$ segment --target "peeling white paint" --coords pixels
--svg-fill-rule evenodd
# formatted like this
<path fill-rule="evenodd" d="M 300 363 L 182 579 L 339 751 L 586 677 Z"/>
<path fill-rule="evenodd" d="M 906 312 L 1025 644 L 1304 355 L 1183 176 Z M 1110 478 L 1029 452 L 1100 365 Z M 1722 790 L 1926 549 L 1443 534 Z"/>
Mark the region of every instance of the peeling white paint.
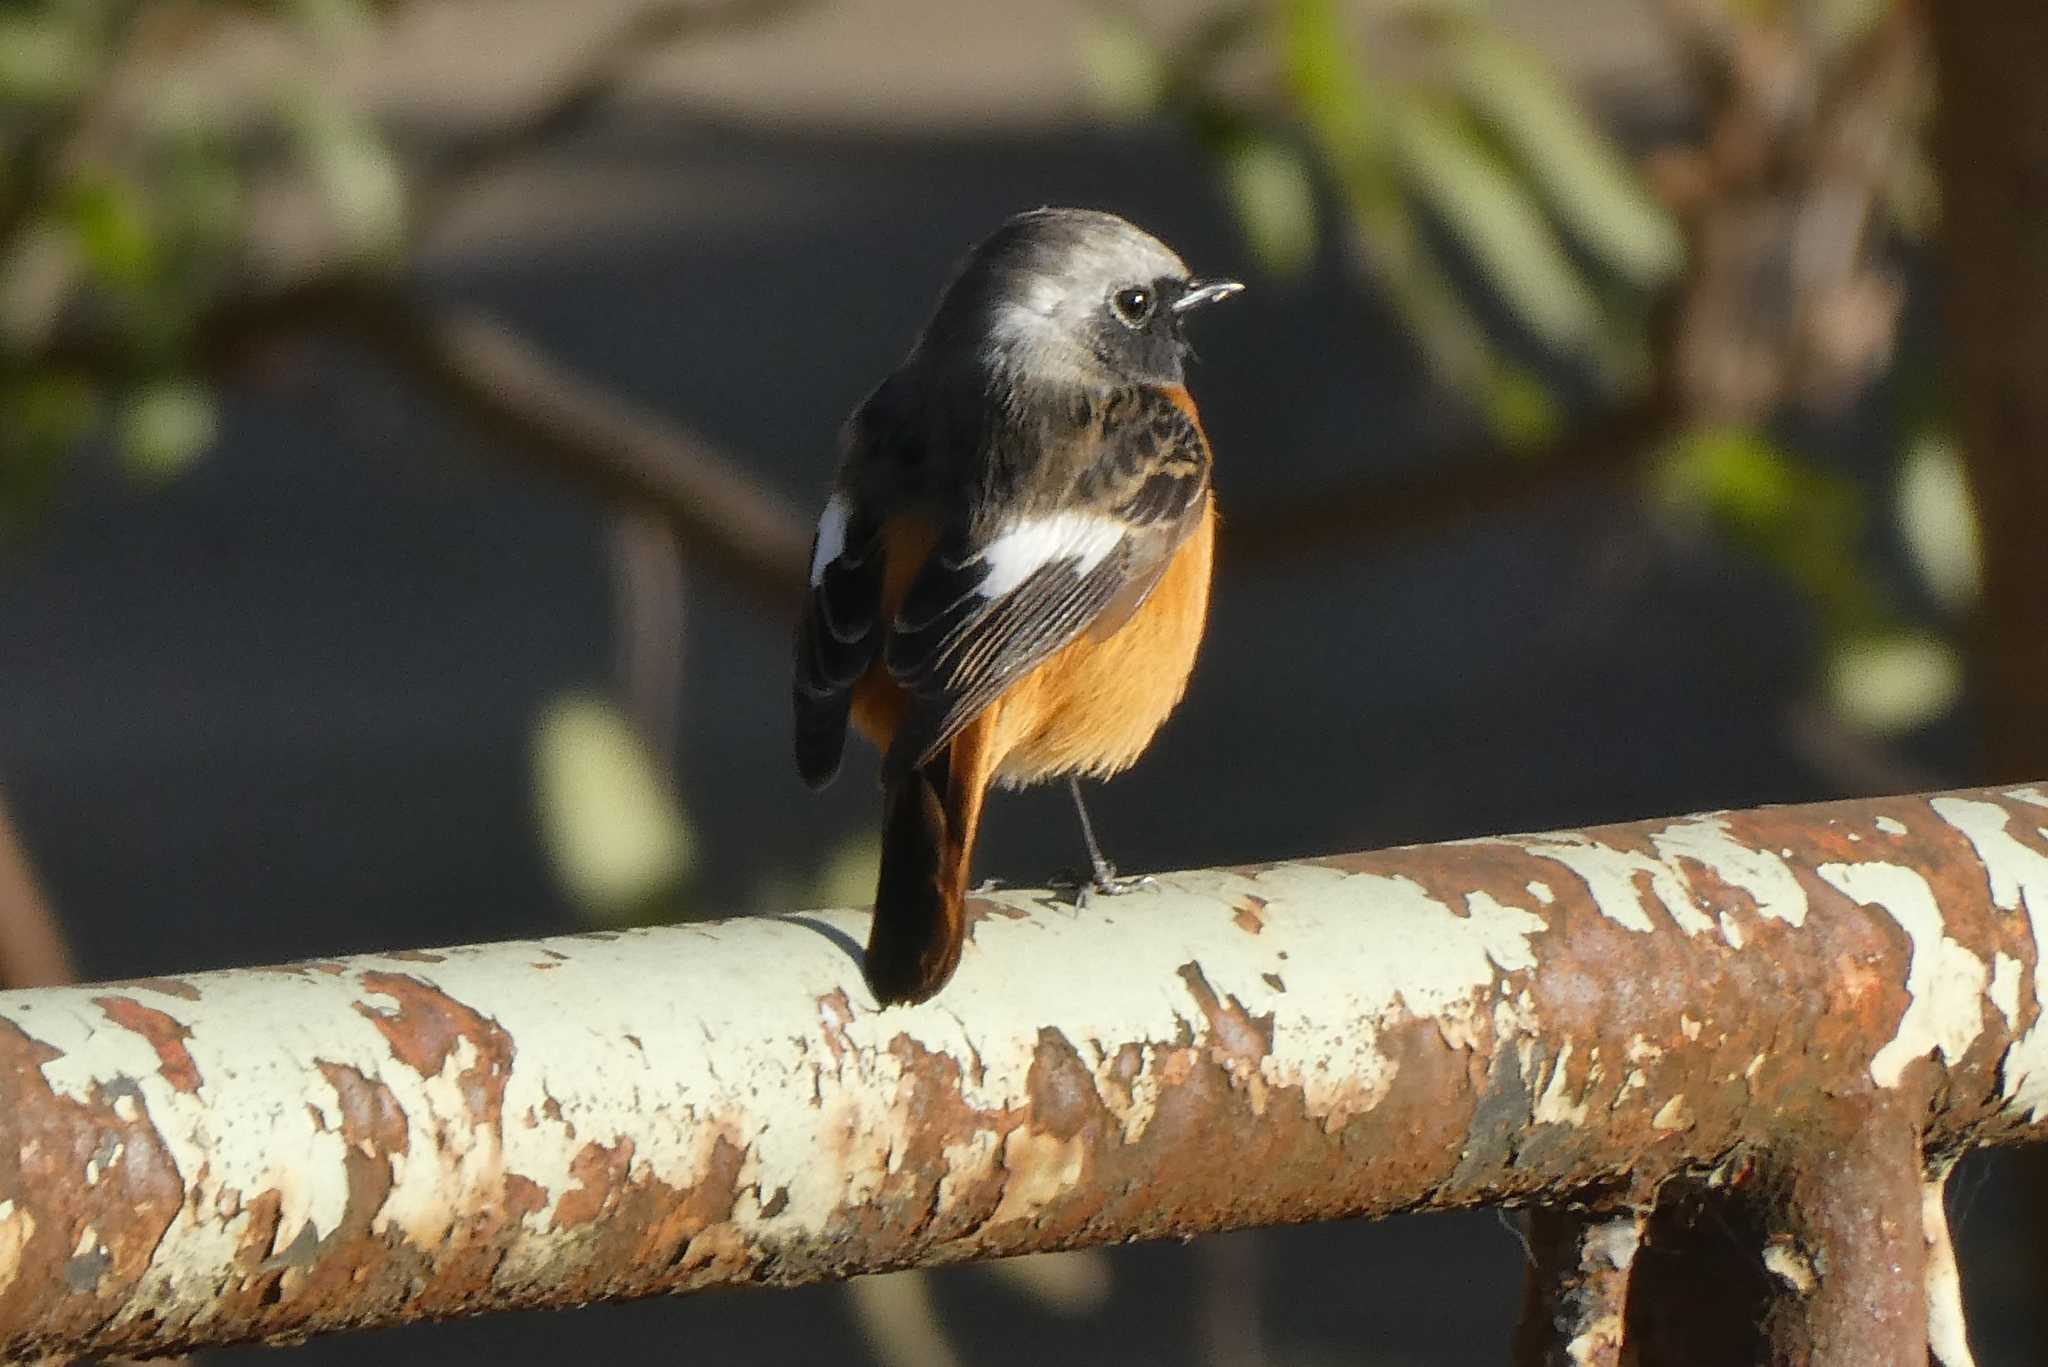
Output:
<path fill-rule="evenodd" d="M 2019 997 L 2022 963 L 2017 959 L 1998 950 L 1995 954 L 1992 974 L 1987 994 L 2000 1012 L 2009 1028 L 2019 1024 Z"/>
<path fill-rule="evenodd" d="M 1825 863 L 1817 871 L 1820 877 L 1858 904 L 1885 912 L 1908 934 L 1912 948 L 1906 988 L 1910 999 L 1892 1038 L 1870 1060 L 1872 1079 L 1882 1087 L 1896 1086 L 1910 1062 L 1937 1050 L 1946 1063 L 1958 1060 L 1983 1030 L 1983 1001 L 1990 977 L 1982 960 L 1946 933 L 1942 914 L 1927 880 L 1916 870 L 1897 864 L 1875 862 L 1854 864 Z"/>
<path fill-rule="evenodd" d="M 1487 957 L 1504 973 L 1535 968 L 1536 960 L 1528 938 L 1547 929 L 1547 924 L 1541 917 L 1526 911 L 1501 904 L 1484 891 L 1475 891 L 1465 898 L 1469 918 L 1484 922 L 1487 928 L 1485 940 Z"/>
<path fill-rule="evenodd" d="M 1927 1308 L 1929 1349 L 1938 1367 L 1974 1367 L 1974 1358 L 1968 1345 L 1960 1276 L 1945 1208 L 1944 1193 L 1950 1168 L 1945 1165 L 1937 1176 L 1922 1185 L 1922 1229 L 1927 1251 L 1923 1277 Z"/>
<path fill-rule="evenodd" d="M 1895 818 L 1887 815 L 1880 815 L 1875 820 L 1874 824 L 1879 831 L 1897 837 L 1909 834 L 1909 828 Z"/>
<path fill-rule="evenodd" d="M 1705 1023 L 1660 1007 L 1617 1060 L 1565 1039 L 1539 1076 L 1535 940 L 1559 916 L 1552 881 L 1528 880 L 1529 908 L 1477 891 L 1441 898 L 1408 877 L 1293 864 L 1257 872 L 1166 875 L 1156 890 L 1072 910 L 1025 889 L 995 894 L 952 985 L 928 1006 L 877 1012 L 846 949 L 866 936 L 865 914 L 829 913 L 348 961 L 339 971 L 243 972 L 194 978 L 200 999 L 166 998 L 160 1006 L 184 1031 L 199 1094 L 178 1091 L 147 1039 L 112 1024 L 83 988 L 0 995 L 0 1016 L 58 1051 L 41 1069 L 59 1093 L 148 1123 L 188 1190 L 126 1315 L 209 1302 L 250 1227 L 249 1197 L 274 1189 L 284 1205 L 273 1251 L 333 1232 L 345 1209 L 349 1111 L 347 1086 L 306 1080 L 323 1063 L 385 1086 L 406 1138 L 375 1225 L 441 1254 L 503 1216 L 508 1175 L 536 1184 L 540 1201 L 493 1275 L 500 1289 L 548 1279 L 583 1232 L 555 1230 L 586 1146 L 632 1140 L 631 1175 L 686 1189 L 702 1184 L 722 1144 L 740 1151 L 740 1192 L 722 1241 L 820 1237 L 827 1215 L 901 1188 L 905 1166 L 930 1161 L 943 1205 L 986 1181 L 1000 1183 L 999 1219 L 1030 1218 L 1080 1178 L 1087 1145 L 1052 1130 L 992 1127 L 1027 1108 L 1041 1051 L 1097 1097 L 1133 1142 L 1157 1122 L 1163 1087 L 1217 1065 L 1251 1107 L 1284 1087 L 1330 1129 L 1379 1104 L 1400 1067 L 1393 1032 L 1418 1024 L 1456 1047 L 1513 1049 L 1524 1062 L 1537 1123 L 1589 1124 L 1594 1100 L 1673 1085 L 1653 1064 Z M 1721 934 L 1739 950 L 1770 920 L 1803 926 L 1808 898 L 1789 866 L 1735 844 L 1722 817 L 1671 822 L 1649 836 L 1662 859 L 1565 834 L 1496 842 L 1529 851 L 1586 883 L 1601 914 L 1631 930 Z M 2002 953 L 1992 969 L 1948 935 L 1924 879 L 1888 864 L 1832 864 L 1820 876 L 1900 923 L 1911 942 L 1908 1010 L 1870 1070 L 1885 1085 L 1930 1050 L 1952 1060 L 1979 1038 L 1985 1001 L 2017 1020 L 2026 966 Z M 379 973 L 420 980 L 493 1017 L 518 1057 L 500 1073 L 487 1042 L 440 1032 L 447 1052 L 425 1077 L 396 1060 L 373 1015 L 404 1009 L 369 985 Z M 1971 833 L 2007 911 L 2048 909 L 2048 861 L 2011 837 L 2002 808 L 1959 800 L 1943 815 Z M 921 1054 L 958 1065 L 960 1104 L 989 1118 L 928 1160 L 890 1145 L 933 1098 L 912 1073 Z M 27 1214 L 0 1203 L 0 1289 L 18 1261 Z M 1720 920 L 1697 871 L 1750 897 L 1759 913 Z M 469 1124 L 476 1095 L 503 1084 L 503 1127 Z M 2007 1061 L 2007 1086 L 2028 1105 L 2048 1073 Z M 1651 1124 L 1668 1133 L 1695 1123 L 1681 1093 L 1658 1106 Z M 1264 930 L 1248 935 L 1234 912 L 1246 895 L 1262 899 Z"/>
<path fill-rule="evenodd" d="M 1526 852 L 1562 864 L 1585 883 L 1602 915 L 1631 930 L 1647 933 L 1655 928 L 1651 907 L 1645 906 L 1644 887 L 1680 929 L 1690 936 L 1721 928 L 1733 946 L 1740 949 L 1744 937 L 1730 917 L 1708 911 L 1709 899 L 1695 889 L 1682 860 L 1707 869 L 1718 881 L 1747 893 L 1763 916 L 1797 927 L 1806 919 L 1807 899 L 1795 873 L 1784 859 L 1745 845 L 1729 834 L 1726 815 L 1712 814 L 1672 821 L 1649 836 L 1657 856 L 1608 846 L 1587 835 L 1570 831 L 1513 837 L 1505 841 Z"/>
<path fill-rule="evenodd" d="M 2048 808 L 2048 793 L 2037 787 L 2025 787 L 2007 791 L 2007 796 L 2013 799 Z"/>
<path fill-rule="evenodd" d="M 1635 883 L 1638 878 L 1646 878 L 1650 889 L 1672 919 L 1688 936 L 1712 929 L 1715 921 L 1695 905 L 1690 892 L 1674 868 L 1641 852 L 1614 849 L 1578 833 L 1565 832 L 1514 838 L 1507 842 L 1528 853 L 1563 865 L 1586 884 L 1601 915 L 1632 931 L 1651 933 L 1656 927 Z"/>
<path fill-rule="evenodd" d="M 1808 907 L 1806 892 L 1784 857 L 1776 857 L 1741 843 L 1729 834 L 1725 817 L 1709 816 L 1673 823 L 1650 837 L 1653 845 L 1666 860 L 1689 859 L 1712 871 L 1720 880 L 1750 895 L 1760 915 L 1796 927 L 1804 924 Z"/>
<path fill-rule="evenodd" d="M 2008 1049 L 2002 1061 L 2002 1079 L 2006 1096 L 2038 1122 L 2048 1115 L 2048 972 L 2043 971 L 2048 962 L 2048 858 L 2015 837 L 2009 829 L 2010 813 L 1993 803 L 1967 798 L 1937 797 L 1929 801 L 1934 812 L 1968 839 L 1987 870 L 1992 901 L 2000 910 L 2024 914 L 2036 954 L 2033 981 L 2036 1016 L 2033 1026 Z M 2035 833 L 2048 837 L 2038 826 Z"/>
<path fill-rule="evenodd" d="M 1601 1222 L 1588 1233 L 1585 1240 L 1587 1258 L 1605 1263 L 1612 1269 L 1625 1272 L 1630 1270 L 1640 1247 L 1644 1220 L 1634 1215 L 1626 1215 Z"/>
<path fill-rule="evenodd" d="M 1819 1284 L 1813 1261 L 1786 1236 L 1780 1235 L 1772 1238 L 1763 1251 L 1762 1262 L 1765 1269 L 1801 1296 L 1811 1295 Z"/>
<path fill-rule="evenodd" d="M 31 1213 L 25 1209 L 19 1209 L 13 1200 L 0 1200 L 0 1295 L 4 1295 L 20 1274 L 20 1259 L 22 1251 L 34 1234 L 36 1223 Z"/>
<path fill-rule="evenodd" d="M 1590 1068 L 1586 1082 L 1576 1099 L 1570 1094 L 1568 1068 L 1575 1046 L 1568 1040 L 1560 1051 L 1550 1073 L 1549 1079 L 1532 1108 L 1532 1122 L 1536 1124 L 1565 1124 L 1575 1126 L 1583 1125 L 1589 1113 L 1592 1094 L 1599 1080 L 1598 1066 Z"/>
<path fill-rule="evenodd" d="M 1310 1111 L 1333 1129 L 1383 1096 L 1398 1066 L 1382 1040 L 1387 1028 L 1422 1018 L 1476 1043 L 1534 1027 L 1527 990 L 1504 996 L 1502 975 L 1530 970 L 1543 917 L 1480 895 L 1449 906 L 1406 878 L 1287 865 L 1252 876 L 1229 873 L 1167 876 L 1157 891 L 1094 903 L 1084 915 L 1018 890 L 992 899 L 1028 915 L 984 917 L 947 993 L 924 1009 L 875 1011 L 842 944 L 865 938 L 865 914 L 837 913 L 442 951 L 438 959 L 358 957 L 338 976 L 311 969 L 195 976 L 200 998 L 151 1001 L 183 1028 L 200 1092 L 176 1090 L 147 1039 L 112 1025 L 83 988 L 41 990 L 32 1019 L 0 994 L 0 1015 L 60 1051 L 42 1070 L 57 1092 L 85 1102 L 122 1078 L 130 1113 L 153 1126 L 187 1191 L 128 1310 L 207 1302 L 249 1231 L 251 1197 L 274 1189 L 284 1205 L 272 1252 L 334 1232 L 346 1209 L 344 1096 L 317 1071 L 322 1062 L 382 1084 L 405 1127 L 405 1152 L 389 1155 L 394 1185 L 373 1222 L 435 1252 L 451 1252 L 500 1214 L 508 1174 L 537 1184 L 541 1202 L 493 1276 L 501 1288 L 544 1278 L 569 1234 L 551 1232 L 563 1200 L 583 1185 L 571 1166 L 583 1148 L 633 1138 L 632 1174 L 687 1189 L 701 1182 L 721 1139 L 745 1152 L 734 1223 L 746 1237 L 818 1235 L 820 1214 L 872 1200 L 902 1161 L 883 1137 L 905 1128 L 907 1048 L 962 1060 L 964 1103 L 994 1115 L 1024 1107 L 1041 1026 L 1070 1041 L 1130 1140 L 1143 1136 L 1173 1070 L 1214 1055 L 1254 1103 L 1271 1087 L 1299 1088 Z M 443 1039 L 447 1055 L 428 1077 L 399 1063 L 371 1015 L 404 1009 L 364 983 L 377 972 L 415 979 L 494 1016 L 518 1057 L 501 1078 L 467 1035 Z M 944 1150 L 943 1190 L 1003 1179 L 1005 1218 L 1030 1214 L 1076 1178 L 1081 1149 L 1049 1135 L 1015 1130 L 1001 1143 L 972 1139 Z M 502 1130 L 468 1123 L 478 1078 L 504 1085 Z M 1128 1081 L 1089 1041 L 1156 1041 Z M 1264 899 L 1267 934 L 1245 935 L 1230 909 L 1246 893 Z M 1058 936 L 1060 973 L 1019 973 Z M 1212 1024 L 1183 967 L 1220 1000 L 1222 1027 Z"/>

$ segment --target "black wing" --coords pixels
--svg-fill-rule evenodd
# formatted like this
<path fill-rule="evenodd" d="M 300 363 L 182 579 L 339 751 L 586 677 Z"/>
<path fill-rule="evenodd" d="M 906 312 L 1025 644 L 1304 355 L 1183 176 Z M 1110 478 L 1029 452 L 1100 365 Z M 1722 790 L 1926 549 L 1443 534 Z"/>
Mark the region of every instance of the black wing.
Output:
<path fill-rule="evenodd" d="M 1107 413 L 1091 430 L 1105 434 L 1080 464 L 1073 488 L 1050 512 L 1018 515 L 947 539 L 914 580 L 889 630 L 883 659 L 912 701 L 904 732 L 892 748 L 891 763 L 923 764 L 1028 670 L 1090 628 L 1109 610 L 1118 623 L 1141 604 L 1198 518 L 1209 494 L 1207 444 L 1193 419 L 1163 394 L 1154 394 L 1138 414 Z"/>
<path fill-rule="evenodd" d="M 802 779 L 814 789 L 823 787 L 836 774 L 842 754 L 853 686 L 880 652 L 884 635 L 880 621 L 884 563 L 879 526 L 845 493 L 839 492 L 830 500 L 813 541 L 811 585 L 798 629 L 793 694 L 796 760 Z M 834 547 L 820 545 L 828 535 L 838 544 Z"/>

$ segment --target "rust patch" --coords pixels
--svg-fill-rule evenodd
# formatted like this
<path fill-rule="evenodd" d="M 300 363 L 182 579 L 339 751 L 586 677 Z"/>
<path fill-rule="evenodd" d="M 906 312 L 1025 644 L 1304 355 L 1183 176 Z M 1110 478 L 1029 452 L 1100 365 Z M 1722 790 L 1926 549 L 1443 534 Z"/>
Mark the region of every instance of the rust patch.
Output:
<path fill-rule="evenodd" d="M 407 1153 L 409 1141 L 407 1118 L 394 1093 L 384 1083 L 370 1079 L 353 1067 L 322 1060 L 316 1066 L 333 1090 L 340 1119 L 340 1130 L 348 1144 L 381 1153 Z"/>
<path fill-rule="evenodd" d="M 1269 972 L 1261 973 L 1262 980 L 1277 992 L 1285 992 L 1286 988 L 1283 979 L 1277 974 Z"/>
<path fill-rule="evenodd" d="M 425 950 L 397 950 L 387 952 L 378 957 L 402 961 L 426 964 L 438 964 L 446 961 L 447 955 Z"/>
<path fill-rule="evenodd" d="M 845 1033 L 855 1014 L 844 990 L 836 989 L 817 999 L 823 1039 L 835 1062 L 843 1065 L 849 1046 Z"/>
<path fill-rule="evenodd" d="M 55 1092 L 40 1070 L 61 1053 L 0 1019 L 0 1132 L 9 1161 L 0 1164 L 0 1200 L 11 1204 L 12 1275 L 0 1284 L 0 1361 L 83 1356 L 106 1337 L 102 1329 L 128 1304 L 162 1237 L 185 1203 L 185 1189 L 136 1085 L 125 1081 L 96 1086 L 83 1099 Z M 83 1180 L 89 1166 L 97 1180 Z"/>
<path fill-rule="evenodd" d="M 353 1004 L 356 1011 L 372 1022 L 385 1037 L 395 1059 L 424 1077 L 439 1076 L 461 1040 L 470 1043 L 476 1058 L 459 1076 L 465 1103 L 478 1124 L 494 1125 L 500 1123 L 504 1090 L 516 1048 L 510 1036 L 496 1023 L 428 983 L 408 975 L 371 971 L 361 975 L 366 992 L 392 998 L 398 1006 L 387 1012 L 361 1001 Z"/>
<path fill-rule="evenodd" d="M 966 900 L 965 921 L 970 929 L 991 918 L 1015 921 L 1030 919 L 1032 914 L 1029 910 L 989 898 L 971 896 Z"/>
<path fill-rule="evenodd" d="M 622 1137 L 615 1144 L 605 1145 L 594 1140 L 585 1144 L 572 1161 L 570 1169 L 578 1185 L 563 1194 L 556 1205 L 551 1228 L 565 1229 L 593 1223 L 608 1213 L 619 1199 L 625 1187 L 635 1149 L 632 1139 Z"/>
<path fill-rule="evenodd" d="M 204 1080 L 184 1044 L 190 1037 L 190 1029 L 169 1015 L 124 996 L 108 995 L 93 998 L 94 1003 L 119 1026 L 143 1037 L 159 1057 L 159 1073 L 177 1092 L 196 1093 Z"/>
<path fill-rule="evenodd" d="M 1256 936 L 1265 928 L 1263 913 L 1268 904 L 1268 900 L 1249 893 L 1237 899 L 1233 922 L 1239 929 Z"/>

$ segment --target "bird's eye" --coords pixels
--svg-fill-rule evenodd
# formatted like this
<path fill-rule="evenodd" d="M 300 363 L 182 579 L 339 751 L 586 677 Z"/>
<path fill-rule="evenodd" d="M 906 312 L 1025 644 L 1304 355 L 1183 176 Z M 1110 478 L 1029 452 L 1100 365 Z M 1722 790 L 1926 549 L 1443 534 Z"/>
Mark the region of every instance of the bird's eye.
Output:
<path fill-rule="evenodd" d="M 1154 301 L 1152 291 L 1144 287 L 1131 286 L 1117 290 L 1112 296 L 1111 303 L 1118 317 L 1125 325 L 1135 328 L 1142 327 L 1150 317 Z"/>

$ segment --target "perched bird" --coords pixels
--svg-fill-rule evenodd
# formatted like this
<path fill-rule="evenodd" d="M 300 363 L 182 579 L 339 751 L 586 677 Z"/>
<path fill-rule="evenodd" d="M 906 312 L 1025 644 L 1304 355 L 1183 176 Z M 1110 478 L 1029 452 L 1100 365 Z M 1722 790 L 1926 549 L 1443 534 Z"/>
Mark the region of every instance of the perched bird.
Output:
<path fill-rule="evenodd" d="M 818 524 L 796 652 L 795 749 L 800 775 L 816 789 L 836 774 L 849 720 L 884 753 L 882 858 L 864 974 L 882 1004 L 924 1001 L 945 986 L 962 954 L 970 866 L 986 789 L 1067 777 L 1079 812 L 1097 890 L 1123 891 L 1096 844 L 1076 779 L 1117 773 L 1134 762 L 1182 695 L 1206 621 L 1214 524 L 1209 445 L 1184 379 L 1184 323 L 1194 309 L 1242 290 L 1235 280 L 1195 280 L 1172 250 L 1123 219 L 1100 211 L 1048 208 L 1015 215 L 969 253 L 907 358 L 848 418 L 835 482 Z"/>

